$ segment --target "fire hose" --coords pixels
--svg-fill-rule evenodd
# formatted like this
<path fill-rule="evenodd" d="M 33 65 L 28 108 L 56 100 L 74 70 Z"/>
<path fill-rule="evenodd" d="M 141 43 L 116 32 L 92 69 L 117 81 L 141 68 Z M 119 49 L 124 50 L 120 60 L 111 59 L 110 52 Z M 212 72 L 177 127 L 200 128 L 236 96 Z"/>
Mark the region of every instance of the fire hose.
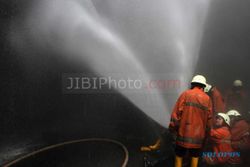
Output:
<path fill-rule="evenodd" d="M 129 157 L 129 153 L 126 147 L 122 143 L 115 140 L 103 138 L 88 138 L 86 139 L 81 139 L 69 141 L 61 143 L 48 146 L 33 152 L 27 154 L 12 161 L 4 165 L 3 167 L 10 167 L 10 166 L 15 164 L 21 161 L 30 157 L 38 154 L 42 152 L 56 148 L 63 146 L 77 143 L 88 142 L 94 141 L 95 142 L 107 142 L 115 144 L 120 146 L 123 150 L 125 154 L 124 159 L 122 163 L 121 167 L 126 167 L 128 162 Z"/>

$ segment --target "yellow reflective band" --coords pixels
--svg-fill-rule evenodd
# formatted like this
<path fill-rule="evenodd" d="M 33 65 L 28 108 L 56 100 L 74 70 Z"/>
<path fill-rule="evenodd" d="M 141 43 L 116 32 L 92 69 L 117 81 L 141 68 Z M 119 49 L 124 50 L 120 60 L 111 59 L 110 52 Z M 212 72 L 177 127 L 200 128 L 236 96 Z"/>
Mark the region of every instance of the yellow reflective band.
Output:
<path fill-rule="evenodd" d="M 186 102 L 185 104 L 186 106 L 190 106 L 198 108 L 205 111 L 208 111 L 208 108 L 200 104 L 191 102 Z"/>
<path fill-rule="evenodd" d="M 203 143 L 203 139 L 197 139 L 185 137 L 178 136 L 176 140 L 178 142 L 185 142 L 193 144 L 202 144 Z"/>

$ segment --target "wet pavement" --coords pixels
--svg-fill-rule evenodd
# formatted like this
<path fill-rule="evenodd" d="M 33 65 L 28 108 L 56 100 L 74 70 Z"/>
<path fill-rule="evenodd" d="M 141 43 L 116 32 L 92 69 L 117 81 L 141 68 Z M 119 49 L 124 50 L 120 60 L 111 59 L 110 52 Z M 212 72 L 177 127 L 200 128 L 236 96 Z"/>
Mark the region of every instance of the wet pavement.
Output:
<path fill-rule="evenodd" d="M 104 167 L 121 166 L 124 162 L 126 155 L 126 153 L 120 146 L 113 143 L 103 142 L 98 142 L 91 141 L 87 142 L 83 142 L 65 145 L 58 147 L 49 149 L 30 156 L 15 163 L 10 166 L 29 167 L 36 166 L 47 167 L 51 166 L 56 167 L 71 166 L 78 167 L 82 166 L 91 167 L 96 167 L 100 166 Z"/>

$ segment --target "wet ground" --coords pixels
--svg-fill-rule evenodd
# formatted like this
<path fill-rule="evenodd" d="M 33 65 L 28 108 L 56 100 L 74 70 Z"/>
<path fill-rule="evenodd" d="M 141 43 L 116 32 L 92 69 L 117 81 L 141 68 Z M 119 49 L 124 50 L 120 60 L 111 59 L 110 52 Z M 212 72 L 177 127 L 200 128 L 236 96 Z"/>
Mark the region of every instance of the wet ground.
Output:
<path fill-rule="evenodd" d="M 126 152 L 118 145 L 111 143 L 105 142 L 94 142 L 88 141 L 90 142 L 84 142 L 65 145 L 59 146 L 61 147 L 52 148 L 40 152 L 36 154 L 30 156 L 13 164 L 14 165 L 10 165 L 14 167 L 16 166 L 25 167 L 39 166 L 44 167 L 51 166 L 55 167 L 70 166 L 78 167 L 83 166 L 101 166 L 106 167 L 117 166 L 121 166 L 124 162 L 126 156 Z"/>
<path fill-rule="evenodd" d="M 126 166 L 135 167 L 143 166 L 144 163 L 143 158 L 145 154 L 139 151 L 140 145 L 141 147 L 140 141 L 144 141 L 141 139 L 129 139 L 125 137 L 124 139 L 117 139 L 113 141 L 120 141 L 121 144 L 107 141 L 103 140 L 95 141 L 82 141 L 74 142 L 70 143 L 60 142 L 61 144 L 56 143 L 52 144 L 52 141 L 48 141 L 49 145 L 43 144 L 35 144 L 34 141 L 26 144 L 20 144 L 19 148 L 17 143 L 9 146 L 9 150 L 5 150 L 2 154 L 5 159 L 3 164 L 7 167 L 8 166 L 33 167 L 31 166 L 46 167 L 65 167 L 63 166 L 72 167 L 84 166 L 89 167 L 113 167 L 122 166 L 122 164 L 126 164 Z"/>

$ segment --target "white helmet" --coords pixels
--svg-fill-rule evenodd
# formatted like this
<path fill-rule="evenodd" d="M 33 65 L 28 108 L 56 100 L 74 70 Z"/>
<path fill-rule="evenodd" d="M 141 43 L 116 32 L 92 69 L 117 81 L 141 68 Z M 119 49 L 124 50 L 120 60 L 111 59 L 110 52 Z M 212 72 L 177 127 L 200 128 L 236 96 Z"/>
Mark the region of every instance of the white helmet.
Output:
<path fill-rule="evenodd" d="M 200 75 L 195 75 L 197 76 L 194 76 L 191 82 L 192 83 L 198 83 L 203 85 L 206 86 L 206 78 L 204 76 Z"/>
<path fill-rule="evenodd" d="M 224 113 L 218 113 L 217 115 L 222 117 L 226 123 L 227 124 L 230 126 L 230 119 L 228 115 Z"/>
<path fill-rule="evenodd" d="M 229 110 L 227 113 L 228 116 L 241 116 L 241 114 L 236 110 Z"/>
<path fill-rule="evenodd" d="M 206 92 L 206 93 L 210 91 L 212 87 L 212 85 L 208 84 L 207 83 L 205 89 L 204 87 L 204 92 Z"/>
<path fill-rule="evenodd" d="M 241 87 L 243 84 L 241 80 L 236 80 L 233 82 L 233 86 L 237 87 Z"/>

